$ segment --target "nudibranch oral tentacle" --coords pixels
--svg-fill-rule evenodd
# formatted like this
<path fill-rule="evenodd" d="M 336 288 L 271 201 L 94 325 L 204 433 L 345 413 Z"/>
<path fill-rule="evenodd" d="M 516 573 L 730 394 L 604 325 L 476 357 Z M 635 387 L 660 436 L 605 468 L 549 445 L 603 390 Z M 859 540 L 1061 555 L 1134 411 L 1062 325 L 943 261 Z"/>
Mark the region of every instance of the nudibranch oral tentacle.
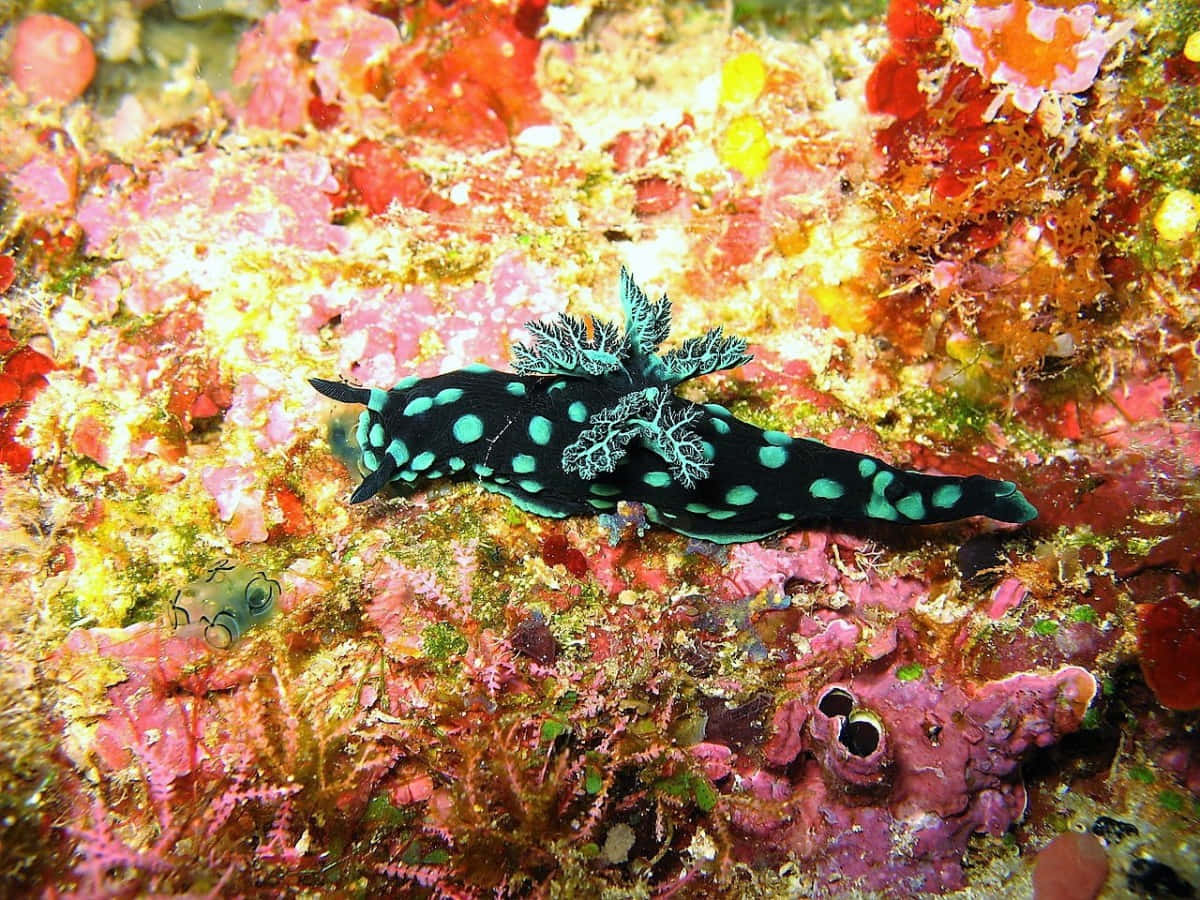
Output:
<path fill-rule="evenodd" d="M 877 458 L 750 425 L 717 404 L 693 404 L 675 395 L 673 387 L 688 379 L 749 362 L 745 342 L 716 328 L 660 356 L 657 349 L 669 334 L 671 306 L 665 296 L 652 303 L 622 267 L 621 297 L 626 319 L 624 332 L 611 323 L 562 315 L 550 323 L 530 323 L 533 344 L 513 346 L 514 374 L 477 365 L 429 378 L 408 377 L 387 391 L 314 378 L 309 381 L 317 391 L 335 400 L 365 406 L 355 431 L 365 477 L 350 499 L 354 504 L 372 497 L 391 482 L 414 484 L 441 478 L 476 481 L 539 516 L 561 517 L 611 511 L 623 500 L 643 503 L 648 520 L 688 536 L 724 543 L 751 541 L 813 521 L 875 519 L 904 524 L 930 524 L 979 515 L 1011 523 L 1028 522 L 1038 514 L 1013 483 L 976 476 L 939 476 L 898 469 Z"/>

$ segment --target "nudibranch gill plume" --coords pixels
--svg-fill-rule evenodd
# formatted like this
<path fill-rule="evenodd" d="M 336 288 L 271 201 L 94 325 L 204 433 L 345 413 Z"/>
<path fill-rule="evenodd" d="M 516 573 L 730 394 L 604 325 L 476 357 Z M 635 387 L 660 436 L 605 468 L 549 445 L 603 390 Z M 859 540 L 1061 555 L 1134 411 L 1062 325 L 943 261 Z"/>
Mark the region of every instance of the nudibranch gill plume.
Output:
<path fill-rule="evenodd" d="M 874 519 L 913 524 L 937 523 L 978 515 L 1012 523 L 1031 521 L 1038 514 L 1013 483 L 979 476 L 939 476 L 898 469 L 880 459 L 746 424 L 720 405 L 689 403 L 673 391 L 683 381 L 749 362 L 745 341 L 714 329 L 661 355 L 657 351 L 670 332 L 671 303 L 665 295 L 652 303 L 623 267 L 619 286 L 625 315 L 624 333 L 612 322 L 560 314 L 555 321 L 527 323 L 532 345 L 513 344 L 513 374 L 478 365 L 428 378 L 407 377 L 388 391 L 311 378 L 313 388 L 336 401 L 365 405 L 356 432 L 365 477 L 349 501 L 364 502 L 393 481 L 415 486 L 439 478 L 476 481 L 538 516 L 559 517 L 612 512 L 621 500 L 641 503 L 649 520 L 681 534 L 718 543 L 746 542 L 815 521 Z"/>

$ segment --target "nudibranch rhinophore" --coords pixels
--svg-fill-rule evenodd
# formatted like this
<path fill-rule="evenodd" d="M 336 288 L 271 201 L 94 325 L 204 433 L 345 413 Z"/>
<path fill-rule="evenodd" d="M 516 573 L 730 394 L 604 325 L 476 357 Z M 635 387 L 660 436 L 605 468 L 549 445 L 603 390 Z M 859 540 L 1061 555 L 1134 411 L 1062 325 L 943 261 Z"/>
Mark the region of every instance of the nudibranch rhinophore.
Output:
<path fill-rule="evenodd" d="M 415 485 L 439 478 L 476 481 L 538 516 L 561 517 L 613 511 L 621 500 L 642 503 L 648 520 L 685 535 L 720 543 L 748 542 L 813 521 L 873 519 L 912 524 L 936 523 L 979 515 L 1015 524 L 1031 520 L 1038 514 L 1013 483 L 979 476 L 937 476 L 895 468 L 879 459 L 747 424 L 718 404 L 694 404 L 675 395 L 674 388 L 685 380 L 748 363 L 745 341 L 714 329 L 659 356 L 658 349 L 669 333 L 671 305 L 665 295 L 652 303 L 623 267 L 619 281 L 626 328 L 593 317 L 589 323 L 564 313 L 551 322 L 527 324 L 533 345 L 513 344 L 513 374 L 477 365 L 429 378 L 407 377 L 388 391 L 311 378 L 314 389 L 337 401 L 364 405 L 356 432 L 365 477 L 349 501 L 364 502 L 392 481 Z"/>

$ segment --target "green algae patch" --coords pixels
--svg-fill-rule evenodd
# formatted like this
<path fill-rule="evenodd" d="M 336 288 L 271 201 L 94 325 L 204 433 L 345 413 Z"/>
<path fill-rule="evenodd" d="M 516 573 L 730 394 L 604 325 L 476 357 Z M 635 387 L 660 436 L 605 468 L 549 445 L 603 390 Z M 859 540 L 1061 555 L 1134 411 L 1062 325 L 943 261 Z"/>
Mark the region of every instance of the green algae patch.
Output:
<path fill-rule="evenodd" d="M 436 663 L 445 663 L 453 657 L 461 656 L 468 651 L 468 643 L 465 637 L 450 623 L 440 622 L 429 625 L 422 631 L 421 640 L 422 650 L 427 658 Z"/>

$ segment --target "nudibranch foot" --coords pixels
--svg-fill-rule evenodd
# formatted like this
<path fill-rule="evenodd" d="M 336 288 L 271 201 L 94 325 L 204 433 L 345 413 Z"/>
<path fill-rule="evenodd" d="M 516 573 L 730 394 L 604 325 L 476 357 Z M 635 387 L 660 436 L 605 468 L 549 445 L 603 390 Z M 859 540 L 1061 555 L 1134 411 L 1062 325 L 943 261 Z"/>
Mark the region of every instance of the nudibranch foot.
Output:
<path fill-rule="evenodd" d="M 364 406 L 354 432 L 365 477 L 349 500 L 362 503 L 393 482 L 417 486 L 438 478 L 476 482 L 538 515 L 556 517 L 613 512 L 621 500 L 642 503 L 648 520 L 689 536 L 719 543 L 750 541 L 816 521 L 874 519 L 905 524 L 928 524 L 978 516 L 1022 524 L 1038 514 L 1013 483 L 979 476 L 939 476 L 897 469 L 882 460 L 748 424 L 717 404 L 695 404 L 676 396 L 673 388 L 684 380 L 749 362 L 745 342 L 716 328 L 660 356 L 657 349 L 670 330 L 670 303 L 665 296 L 652 303 L 622 268 L 621 289 L 626 328 L 594 319 L 590 325 L 565 314 L 549 324 L 530 323 L 533 346 L 514 345 L 515 374 L 478 365 L 428 378 L 407 377 L 388 391 L 314 378 L 309 381 L 317 391 L 337 401 Z"/>

